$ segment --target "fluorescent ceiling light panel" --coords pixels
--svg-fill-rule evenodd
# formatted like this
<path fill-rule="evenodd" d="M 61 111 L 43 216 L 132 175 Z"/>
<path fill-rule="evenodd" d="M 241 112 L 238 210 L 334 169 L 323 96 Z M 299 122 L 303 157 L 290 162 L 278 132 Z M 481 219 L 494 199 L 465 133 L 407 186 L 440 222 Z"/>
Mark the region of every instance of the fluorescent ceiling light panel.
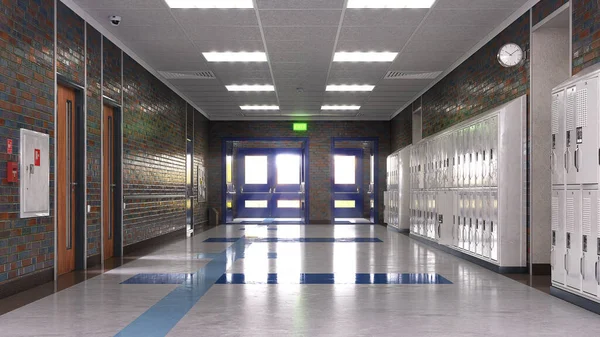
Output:
<path fill-rule="evenodd" d="M 273 85 L 228 85 L 226 87 L 228 91 L 241 91 L 260 92 L 264 92 L 275 91 L 275 89 Z"/>
<path fill-rule="evenodd" d="M 393 62 L 399 53 L 392 52 L 336 52 L 334 56 L 334 62 Z"/>
<path fill-rule="evenodd" d="M 239 107 L 242 108 L 240 109 L 247 111 L 258 111 L 275 110 L 279 110 L 279 106 L 275 105 L 244 105 Z"/>
<path fill-rule="evenodd" d="M 252 0 L 166 0 L 166 2 L 170 8 L 254 8 Z"/>
<path fill-rule="evenodd" d="M 326 87 L 326 91 L 357 92 L 365 92 L 372 91 L 376 87 L 372 85 L 329 85 Z"/>
<path fill-rule="evenodd" d="M 266 53 L 262 52 L 207 52 L 202 53 L 208 62 L 267 62 L 267 57 Z"/>
<path fill-rule="evenodd" d="M 357 105 L 323 105 L 321 108 L 322 110 L 339 111 L 347 110 L 352 111 L 360 110 L 361 107 Z"/>
<path fill-rule="evenodd" d="M 348 0 L 347 8 L 408 8 L 431 8 L 436 0 Z"/>

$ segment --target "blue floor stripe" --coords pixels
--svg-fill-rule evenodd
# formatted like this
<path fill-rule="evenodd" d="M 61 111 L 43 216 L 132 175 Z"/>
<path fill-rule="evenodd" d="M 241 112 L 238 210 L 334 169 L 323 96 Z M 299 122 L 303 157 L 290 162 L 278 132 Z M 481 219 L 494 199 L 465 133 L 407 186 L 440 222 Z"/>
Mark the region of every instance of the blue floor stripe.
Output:
<path fill-rule="evenodd" d="M 408 274 L 386 273 L 377 273 L 375 274 L 361 273 L 347 275 L 330 273 L 302 273 L 296 276 L 288 274 L 279 275 L 275 273 L 264 274 L 260 276 L 253 275 L 248 277 L 244 274 L 223 274 L 215 284 L 453 284 L 449 280 L 438 274 Z"/>
<path fill-rule="evenodd" d="M 255 243 L 295 243 L 299 242 L 304 243 L 342 243 L 346 242 L 349 243 L 353 242 L 358 243 L 379 243 L 384 241 L 378 238 L 287 238 L 267 237 L 265 238 L 248 239 L 248 241 Z M 203 241 L 205 242 L 235 242 L 238 238 L 210 238 Z"/>
<path fill-rule="evenodd" d="M 226 271 L 228 266 L 243 255 L 246 243 L 244 239 L 241 238 L 210 262 L 204 267 L 194 274 L 192 279 L 187 280 L 149 309 L 117 334 L 115 336 L 130 337 L 137 337 L 139 336 L 150 337 L 166 336 L 171 329 L 180 321 L 197 302 Z"/>

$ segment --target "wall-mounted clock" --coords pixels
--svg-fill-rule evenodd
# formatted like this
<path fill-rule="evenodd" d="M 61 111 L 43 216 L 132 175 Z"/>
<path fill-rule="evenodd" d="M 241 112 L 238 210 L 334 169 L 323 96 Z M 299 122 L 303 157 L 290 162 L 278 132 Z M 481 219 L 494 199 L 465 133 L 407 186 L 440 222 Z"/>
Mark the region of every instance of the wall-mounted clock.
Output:
<path fill-rule="evenodd" d="M 510 43 L 503 45 L 500 49 L 498 53 L 497 58 L 500 64 L 504 67 L 513 67 L 519 65 L 524 59 L 525 55 L 523 49 L 518 45 L 514 43 Z"/>

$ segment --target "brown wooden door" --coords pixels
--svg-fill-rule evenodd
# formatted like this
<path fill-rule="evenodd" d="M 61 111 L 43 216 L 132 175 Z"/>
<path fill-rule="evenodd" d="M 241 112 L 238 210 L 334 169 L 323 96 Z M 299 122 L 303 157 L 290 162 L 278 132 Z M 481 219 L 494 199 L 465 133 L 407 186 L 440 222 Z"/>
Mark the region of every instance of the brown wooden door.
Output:
<path fill-rule="evenodd" d="M 114 197 L 115 179 L 114 175 L 115 131 L 114 110 L 112 107 L 105 105 L 104 109 L 103 124 L 104 122 L 103 141 L 103 215 L 104 255 L 104 259 L 108 259 L 114 256 L 114 204 Z"/>
<path fill-rule="evenodd" d="M 56 170 L 57 202 L 57 255 L 58 267 L 57 274 L 60 275 L 67 273 L 75 269 L 75 234 L 76 212 L 76 160 L 75 156 L 76 132 L 76 128 L 75 103 L 76 95 L 74 90 L 59 84 L 58 89 L 58 97 L 56 146 L 57 156 Z"/>

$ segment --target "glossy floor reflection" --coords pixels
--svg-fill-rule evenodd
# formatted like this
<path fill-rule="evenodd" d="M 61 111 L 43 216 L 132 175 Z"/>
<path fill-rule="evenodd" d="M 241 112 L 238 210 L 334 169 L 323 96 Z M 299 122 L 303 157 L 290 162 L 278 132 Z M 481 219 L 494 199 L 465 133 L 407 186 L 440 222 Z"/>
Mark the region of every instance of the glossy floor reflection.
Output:
<path fill-rule="evenodd" d="M 569 335 L 594 336 L 600 329 L 600 317 L 513 280 L 432 248 L 378 225 L 280 225 L 276 231 L 267 229 L 271 226 L 245 224 L 217 227 L 194 237 L 169 244 L 119 267 L 1 316 L 2 335 L 15 336 L 316 336 L 562 336 Z M 453 284 L 440 284 L 444 279 Z M 368 238 L 367 243 L 356 238 Z M 229 239 L 214 241 L 209 238 Z"/>

